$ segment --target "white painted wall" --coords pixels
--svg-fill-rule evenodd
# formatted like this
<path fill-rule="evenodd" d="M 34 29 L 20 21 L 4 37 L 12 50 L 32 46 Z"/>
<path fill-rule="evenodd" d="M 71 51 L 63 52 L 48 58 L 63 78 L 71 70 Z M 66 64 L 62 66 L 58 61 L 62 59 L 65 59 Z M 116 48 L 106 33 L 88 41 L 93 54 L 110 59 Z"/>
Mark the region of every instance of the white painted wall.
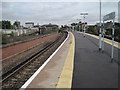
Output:
<path fill-rule="evenodd" d="M 28 34 L 33 33 L 39 30 L 37 29 L 39 28 L 32 28 L 30 29 L 21 29 L 17 30 L 11 29 L 0 29 L 0 33 L 1 32 L 5 34 L 11 34 L 13 31 L 16 37 L 17 36 L 24 34 Z"/>
<path fill-rule="evenodd" d="M 23 35 L 21 34 L 26 34 L 27 32 L 27 30 L 25 29 L 21 30 L 23 29 L 19 30 L 9 29 L 4 29 L 0 30 L 0 32 L 1 32 L 5 34 L 11 34 L 12 32 L 16 35 L 15 36 Z"/>
<path fill-rule="evenodd" d="M 33 24 L 26 24 L 24 25 L 28 28 L 31 28 L 35 25 Z"/>

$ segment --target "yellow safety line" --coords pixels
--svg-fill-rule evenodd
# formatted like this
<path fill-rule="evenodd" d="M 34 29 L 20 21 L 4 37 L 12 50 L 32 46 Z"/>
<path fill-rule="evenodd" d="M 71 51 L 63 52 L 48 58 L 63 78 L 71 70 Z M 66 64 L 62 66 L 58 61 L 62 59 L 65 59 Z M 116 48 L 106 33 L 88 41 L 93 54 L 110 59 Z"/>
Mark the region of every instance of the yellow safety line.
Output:
<path fill-rule="evenodd" d="M 72 82 L 73 71 L 74 61 L 74 53 L 75 45 L 75 41 L 74 37 L 72 33 L 70 33 L 72 36 L 72 40 L 68 54 L 64 64 L 64 66 L 61 74 L 57 85 L 56 88 L 71 88 Z"/>
<path fill-rule="evenodd" d="M 85 34 L 93 37 L 97 39 L 99 39 L 99 37 L 91 34 L 85 33 Z M 104 43 L 105 42 L 109 44 L 112 45 L 112 42 L 110 40 L 104 39 Z M 120 49 L 120 43 L 114 43 L 114 47 L 115 47 Z M 82 33 L 81 31 L 80 33 Z"/>

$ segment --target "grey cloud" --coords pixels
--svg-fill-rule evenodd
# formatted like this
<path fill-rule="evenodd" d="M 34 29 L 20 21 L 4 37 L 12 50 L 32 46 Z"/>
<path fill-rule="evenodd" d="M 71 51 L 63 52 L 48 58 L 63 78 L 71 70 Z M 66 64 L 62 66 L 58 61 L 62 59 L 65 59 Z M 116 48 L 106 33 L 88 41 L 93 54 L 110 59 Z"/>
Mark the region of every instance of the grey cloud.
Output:
<path fill-rule="evenodd" d="M 35 21 L 33 22 L 42 24 L 51 22 L 54 23 L 59 24 L 63 24 L 75 22 L 77 21 L 76 19 L 80 18 L 84 18 L 79 14 L 82 12 L 87 12 L 90 14 L 86 17 L 86 21 L 88 21 L 88 23 L 94 23 L 99 20 L 99 3 L 93 2 L 87 3 L 89 2 L 83 3 L 85 2 L 78 2 L 80 3 L 74 2 L 73 3 L 67 2 L 69 3 L 63 2 L 36 2 L 38 3 L 32 2 L 28 2 L 24 3 L 20 2 L 10 2 L 12 3 L 6 2 L 6 3 L 4 2 L 2 7 L 4 11 L 2 12 L 3 16 L 3 19 L 13 20 L 11 21 L 19 20 L 23 23 L 25 23 L 27 21 Z M 117 10 L 117 6 L 114 6 L 118 3 L 111 4 L 113 3 L 110 3 L 111 6 L 106 6 L 104 2 L 102 9 L 103 9 L 103 11 L 102 16 L 107 13 L 111 11 Z M 108 10 L 109 9 L 111 10 Z"/>

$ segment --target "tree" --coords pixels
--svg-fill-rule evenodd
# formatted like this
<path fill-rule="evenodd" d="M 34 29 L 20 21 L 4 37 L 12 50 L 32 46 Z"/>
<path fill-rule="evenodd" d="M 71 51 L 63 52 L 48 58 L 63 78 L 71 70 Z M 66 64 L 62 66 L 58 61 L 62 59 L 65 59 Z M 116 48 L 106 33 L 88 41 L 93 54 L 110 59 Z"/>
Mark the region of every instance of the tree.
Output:
<path fill-rule="evenodd" d="M 8 39 L 7 35 L 3 34 L 2 35 L 2 44 L 6 44 L 9 43 L 9 39 Z"/>
<path fill-rule="evenodd" d="M 64 28 L 63 24 L 62 26 L 61 24 L 61 28 Z"/>
<path fill-rule="evenodd" d="M 87 32 L 92 34 L 96 34 L 94 35 L 98 34 L 97 29 L 96 31 L 94 24 L 93 26 L 89 26 L 88 29 L 88 31 Z"/>
<path fill-rule="evenodd" d="M 0 28 L 5 29 L 13 29 L 13 24 L 12 26 L 10 21 L 2 20 L 1 22 L 0 20 L 0 25 L 1 23 Z"/>
<path fill-rule="evenodd" d="M 72 23 L 71 26 L 76 26 L 78 24 L 76 23 Z"/>
<path fill-rule="evenodd" d="M 2 21 L 0 21 L 0 29 L 2 29 Z"/>

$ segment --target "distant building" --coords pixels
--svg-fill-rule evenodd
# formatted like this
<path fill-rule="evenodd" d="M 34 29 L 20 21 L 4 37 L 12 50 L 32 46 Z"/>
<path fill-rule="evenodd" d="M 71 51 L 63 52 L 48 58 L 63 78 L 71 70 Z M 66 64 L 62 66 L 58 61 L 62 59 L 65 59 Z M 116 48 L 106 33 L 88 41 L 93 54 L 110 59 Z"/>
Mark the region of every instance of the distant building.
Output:
<path fill-rule="evenodd" d="M 99 28 L 100 26 L 100 23 L 96 23 L 96 24 Z M 103 23 L 101 23 L 101 25 L 103 25 Z"/>
<path fill-rule="evenodd" d="M 39 25 L 34 25 L 34 28 L 39 28 L 41 26 Z"/>
<path fill-rule="evenodd" d="M 120 24 L 120 0 L 118 3 L 118 21 Z"/>
<path fill-rule="evenodd" d="M 59 26 L 58 25 L 49 23 L 49 24 L 44 25 L 40 26 L 44 28 L 47 30 L 54 30 L 59 28 Z"/>
<path fill-rule="evenodd" d="M 34 23 L 32 22 L 26 22 L 25 25 L 26 28 L 30 28 L 34 27 Z"/>
<path fill-rule="evenodd" d="M 20 29 L 21 28 L 20 23 L 19 21 L 15 21 L 13 25 L 14 25 L 14 29 Z"/>

